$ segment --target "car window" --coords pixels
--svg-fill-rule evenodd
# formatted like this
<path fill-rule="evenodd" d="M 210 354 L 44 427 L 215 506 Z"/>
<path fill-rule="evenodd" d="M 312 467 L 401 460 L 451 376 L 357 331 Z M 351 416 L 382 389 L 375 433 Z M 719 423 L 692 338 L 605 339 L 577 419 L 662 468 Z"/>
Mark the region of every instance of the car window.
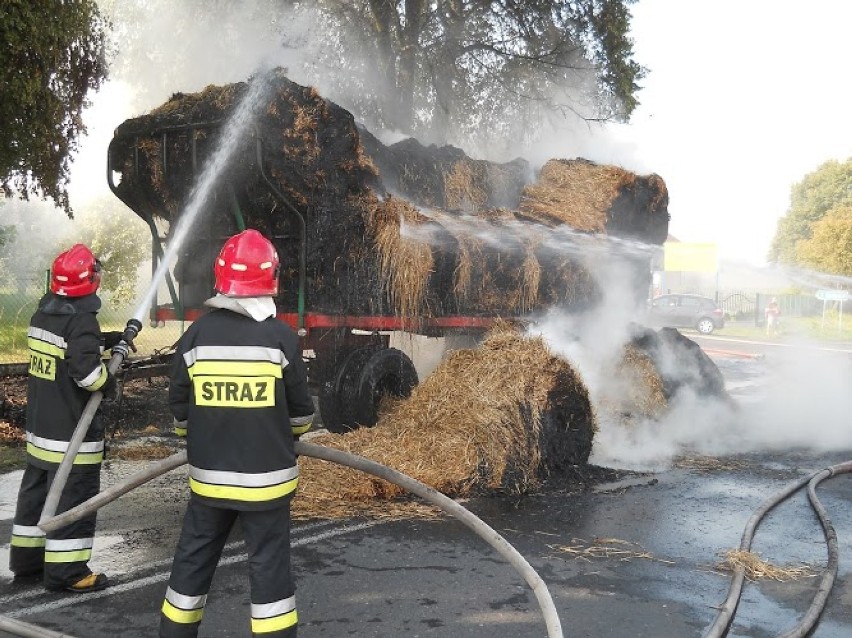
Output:
<path fill-rule="evenodd" d="M 699 299 L 687 297 L 683 297 L 685 298 L 681 298 L 681 307 L 696 308 L 700 307 L 701 303 Z"/>

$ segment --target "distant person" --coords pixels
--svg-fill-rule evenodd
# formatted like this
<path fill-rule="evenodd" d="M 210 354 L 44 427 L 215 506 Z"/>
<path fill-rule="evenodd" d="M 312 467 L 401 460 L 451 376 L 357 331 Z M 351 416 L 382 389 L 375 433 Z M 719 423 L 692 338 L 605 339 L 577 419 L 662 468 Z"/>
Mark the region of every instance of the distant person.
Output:
<path fill-rule="evenodd" d="M 277 293 L 279 260 L 273 244 L 256 230 L 247 230 L 228 239 L 214 263 L 215 296 L 204 303 L 214 309 L 193 323 L 177 343 L 170 380 L 169 401 L 178 433 L 186 435 L 191 493 L 175 554 L 160 621 L 159 634 L 162 638 L 197 637 L 213 575 L 232 527 L 238 518 L 247 548 L 250 581 L 251 635 L 273 638 L 294 638 L 298 622 L 290 560 L 290 502 L 296 490 L 299 474 L 293 442 L 311 427 L 314 409 L 297 335 L 285 324 L 277 320 L 273 296 Z"/>
<path fill-rule="evenodd" d="M 64 590 L 81 593 L 100 590 L 108 586 L 107 576 L 89 570 L 96 524 L 96 513 L 45 535 L 37 526 L 51 485 L 85 407 L 94 391 L 109 392 L 116 382 L 102 360 L 102 352 L 121 341 L 122 332 L 102 333 L 96 316 L 102 304 L 97 294 L 101 278 L 101 265 L 86 245 L 77 244 L 55 258 L 50 275 L 50 291 L 39 302 L 28 329 L 29 365 L 26 424 L 27 460 L 19 491 L 10 544 L 10 569 L 18 582 L 39 578 L 48 590 Z M 102 422 L 96 413 L 73 463 L 56 513 L 64 512 L 96 495 L 100 488 L 100 470 L 104 452 L 104 430 Z"/>
<path fill-rule="evenodd" d="M 778 303 L 777 298 L 773 297 L 767 305 L 765 309 L 766 327 L 766 333 L 770 336 L 777 336 L 779 332 L 780 317 L 781 311 Z"/>

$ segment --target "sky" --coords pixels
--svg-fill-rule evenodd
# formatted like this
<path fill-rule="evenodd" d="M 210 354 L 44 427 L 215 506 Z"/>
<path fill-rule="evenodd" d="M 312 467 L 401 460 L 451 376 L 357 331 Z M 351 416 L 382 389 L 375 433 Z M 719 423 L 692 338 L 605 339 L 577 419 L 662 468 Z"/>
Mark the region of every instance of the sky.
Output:
<path fill-rule="evenodd" d="M 852 124 L 847 114 L 852 100 L 852 82 L 848 82 L 848 25 L 852 24 L 852 2 L 813 0 L 806 5 L 788 0 L 718 0 L 711 2 L 672 0 L 640 0 L 631 8 L 635 59 L 649 70 L 638 96 L 640 104 L 627 125 L 612 125 L 590 132 L 554 136 L 546 150 L 550 157 L 585 157 L 594 161 L 618 164 L 638 173 L 658 173 L 666 182 L 670 197 L 670 234 L 682 241 L 717 243 L 721 258 L 762 267 L 778 220 L 789 208 L 791 187 L 826 161 L 852 158 Z M 105 150 L 115 127 L 125 119 L 141 114 L 129 108 L 133 92 L 122 82 L 109 81 L 95 97 L 85 117 L 89 130 L 72 169 L 72 205 L 94 195 L 109 195 L 105 177 Z M 235 52 L 227 76 L 217 77 L 215 67 L 200 69 L 195 86 L 180 86 L 172 90 L 196 91 L 209 82 L 223 83 L 243 79 L 251 73 L 248 58 L 254 51 Z M 151 95 L 152 107 L 166 100 L 166 95 Z"/>
<path fill-rule="evenodd" d="M 670 192 L 670 234 L 682 241 L 717 242 L 721 257 L 762 265 L 779 219 L 789 208 L 791 187 L 826 161 L 852 159 L 852 84 L 849 80 L 849 27 L 852 23 L 852 3 L 834 0 L 814 0 L 805 4 L 788 0 L 718 0 L 711 2 L 671 0 L 640 0 L 633 8 L 632 34 L 636 60 L 649 69 L 638 97 L 641 103 L 628 125 L 615 134 L 630 145 L 641 166 L 662 176 Z"/>

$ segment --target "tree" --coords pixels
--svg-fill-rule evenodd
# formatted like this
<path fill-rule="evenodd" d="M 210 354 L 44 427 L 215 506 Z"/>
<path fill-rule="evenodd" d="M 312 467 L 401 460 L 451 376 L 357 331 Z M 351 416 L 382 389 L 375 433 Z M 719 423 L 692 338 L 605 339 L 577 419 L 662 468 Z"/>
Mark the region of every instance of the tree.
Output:
<path fill-rule="evenodd" d="M 769 257 L 770 261 L 794 265 L 801 263 L 796 247 L 800 242 L 811 239 L 815 223 L 824 218 L 830 210 L 837 207 L 852 206 L 852 158 L 844 162 L 833 160 L 824 163 L 815 171 L 805 176 L 803 180 L 791 188 L 791 205 L 785 216 L 779 219 L 775 236 L 770 247 Z"/>
<path fill-rule="evenodd" d="M 79 223 L 64 241 L 64 245 L 68 246 L 78 242 L 88 245 L 101 262 L 104 270 L 101 281 L 101 290 L 109 294 L 109 301 L 113 306 L 118 307 L 131 303 L 140 297 L 137 290 L 139 269 L 140 265 L 150 258 L 149 228 L 139 217 L 128 215 L 127 211 L 113 199 L 101 199 L 89 204 L 85 212 L 80 215 Z"/>
<path fill-rule="evenodd" d="M 810 238 L 800 241 L 797 247 L 797 258 L 799 263 L 821 272 L 839 275 L 852 276 L 852 205 L 834 207 L 821 219 L 815 222 L 811 228 L 812 233 Z"/>
<path fill-rule="evenodd" d="M 71 217 L 72 213 L 67 192 L 71 156 L 77 147 L 77 139 L 86 132 L 81 117 L 89 91 L 97 90 L 106 76 L 107 25 L 93 0 L 4 0 L 0 7 L 0 100 L 0 187 L 7 198 L 19 194 L 25 200 L 31 195 L 49 197 Z"/>
<path fill-rule="evenodd" d="M 632 59 L 632 42 L 627 36 L 632 0 L 358 0 L 320 0 L 316 3 L 325 12 L 325 29 L 339 35 L 330 38 L 313 62 L 318 69 L 338 68 L 347 71 L 334 77 L 346 95 L 352 95 L 356 112 L 375 126 L 399 130 L 436 143 L 485 137 L 515 141 L 538 131 L 552 115 L 577 117 L 584 121 L 628 118 L 637 104 L 635 95 L 645 70 Z"/>
<path fill-rule="evenodd" d="M 205 82 L 221 83 L 246 79 L 255 69 L 265 42 L 278 41 L 275 62 L 287 66 L 292 80 L 316 86 L 323 95 L 345 107 L 373 131 L 397 131 L 429 143 L 452 143 L 473 151 L 517 153 L 518 144 L 535 140 L 548 124 L 569 118 L 583 123 L 628 117 L 637 104 L 635 97 L 644 69 L 635 62 L 628 33 L 632 0 L 277 0 L 266 3 L 248 3 L 231 0 L 125 0 L 121 3 L 104 1 L 111 14 L 120 51 L 114 75 L 130 73 L 131 84 L 143 77 L 163 94 Z M 197 65 L 198 60 L 228 59 L 227 70 L 218 65 Z M 170 38 L 160 38 L 164 23 L 168 25 Z"/>

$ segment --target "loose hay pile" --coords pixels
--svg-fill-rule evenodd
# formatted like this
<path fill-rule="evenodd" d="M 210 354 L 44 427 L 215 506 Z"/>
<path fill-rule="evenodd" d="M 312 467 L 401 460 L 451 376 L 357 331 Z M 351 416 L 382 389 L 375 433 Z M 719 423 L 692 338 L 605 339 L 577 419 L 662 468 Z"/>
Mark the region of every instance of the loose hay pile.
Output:
<path fill-rule="evenodd" d="M 810 578 L 816 576 L 816 572 L 810 566 L 804 565 L 793 567 L 779 567 L 762 560 L 758 555 L 752 552 L 741 550 L 730 550 L 725 553 L 724 559 L 716 568 L 720 570 L 733 572 L 738 568 L 743 569 L 744 575 L 749 581 L 756 581 L 764 579 L 769 579 L 784 582 L 801 578 Z"/>
<path fill-rule="evenodd" d="M 477 350 L 455 350 L 407 399 L 390 406 L 374 428 L 364 428 L 341 435 L 321 435 L 311 441 L 363 456 L 408 475 L 448 495 L 458 497 L 495 491 L 522 493 L 537 486 L 546 477 L 587 462 L 595 429 L 593 413 L 584 382 L 568 363 L 549 352 L 541 338 L 525 338 L 505 326 L 493 331 Z M 322 517 L 362 511 L 373 501 L 387 502 L 402 495 L 402 488 L 351 469 L 310 458 L 301 458 L 298 510 Z"/>
<path fill-rule="evenodd" d="M 322 313 L 437 317 L 461 314 L 514 316 L 553 305 L 582 310 L 596 303 L 600 293 L 590 273 L 573 257 L 547 243 L 555 228 L 566 224 L 582 232 L 601 232 L 659 244 L 666 238 L 668 223 L 666 185 L 656 176 L 640 177 L 619 168 L 571 160 L 550 161 L 534 185 L 529 165 L 522 159 L 501 163 L 472 159 L 455 147 L 426 147 L 411 139 L 387 146 L 356 125 L 352 115 L 310 88 L 291 83 L 279 69 L 270 75 L 270 92 L 255 124 L 269 186 L 261 171 L 255 138 L 244 140 L 208 200 L 204 226 L 190 237 L 174 272 L 186 307 L 196 305 L 212 292 L 211 263 L 223 240 L 244 224 L 273 237 L 283 263 L 278 306 L 292 312 L 297 306 L 300 239 L 296 210 L 306 223 L 306 309 Z M 178 218 L 204 161 L 215 149 L 222 126 L 248 88 L 246 83 L 208 87 L 197 94 L 177 94 L 151 113 L 120 124 L 110 150 L 113 165 L 122 173 L 115 193 L 145 220 L 167 226 Z M 636 272 L 647 278 L 648 260 L 636 264 Z"/>

